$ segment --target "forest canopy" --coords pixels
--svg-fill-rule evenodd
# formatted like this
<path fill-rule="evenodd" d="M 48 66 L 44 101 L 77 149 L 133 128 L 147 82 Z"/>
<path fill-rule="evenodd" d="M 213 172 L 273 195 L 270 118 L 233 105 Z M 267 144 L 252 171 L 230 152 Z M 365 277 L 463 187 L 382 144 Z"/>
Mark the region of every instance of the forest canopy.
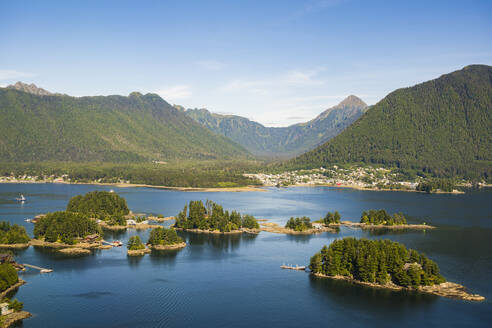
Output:
<path fill-rule="evenodd" d="M 312 229 L 312 225 L 311 221 L 309 217 L 304 216 L 304 217 L 299 218 L 299 217 L 294 218 L 292 217 L 288 220 L 285 226 L 286 228 L 301 232 L 310 229 Z"/>
<path fill-rule="evenodd" d="M 440 274 L 437 264 L 422 254 L 412 249 L 407 250 L 405 246 L 399 243 L 388 240 L 379 240 L 357 239 L 350 237 L 335 241 L 329 247 L 325 246 L 311 258 L 309 268 L 315 274 L 330 276 L 345 276 L 360 281 L 384 285 L 390 282 L 403 287 L 416 287 L 424 285 L 432 285 L 441 283 L 446 281 Z"/>
<path fill-rule="evenodd" d="M 184 209 L 179 213 L 176 219 L 175 227 L 185 229 L 196 229 L 212 231 L 228 232 L 240 230 L 241 228 L 252 229 L 258 229 L 259 225 L 255 218 L 249 215 L 242 215 L 236 211 L 229 212 L 224 210 L 222 206 L 207 199 L 205 206 L 201 200 L 199 201 L 190 201 L 188 206 L 185 205 Z"/>
<path fill-rule="evenodd" d="M 0 221 L 0 244 L 24 244 L 29 242 L 30 238 L 27 234 L 26 229 L 22 226 L 15 224 L 11 225 L 8 221 Z"/>
<path fill-rule="evenodd" d="M 117 224 L 124 225 L 125 222 L 123 217 L 130 213 L 125 199 L 121 197 L 116 193 L 104 191 L 94 191 L 86 194 L 72 197 L 67 206 L 67 211 L 86 215 L 90 217 L 106 221 L 111 224 Z"/>
<path fill-rule="evenodd" d="M 179 244 L 184 242 L 182 238 L 177 235 L 176 230 L 172 228 L 158 227 L 160 228 L 155 228 L 151 231 L 149 236 L 148 243 L 153 246 L 162 245 L 164 246 L 169 245 Z"/>
<path fill-rule="evenodd" d="M 373 225 L 386 225 L 390 226 L 395 225 L 406 225 L 407 221 L 405 215 L 401 213 L 395 213 L 392 215 L 389 214 L 383 209 L 379 210 L 371 210 L 362 212 L 360 223 L 363 223 Z"/>
<path fill-rule="evenodd" d="M 7 263 L 2 263 L 4 264 L 0 264 L 0 291 L 4 291 L 5 290 L 19 281 L 17 272 L 16 270 L 11 264 Z"/>
<path fill-rule="evenodd" d="M 95 220 L 91 219 L 85 214 L 66 211 L 60 211 L 58 212 L 48 213 L 47 215 L 41 218 L 35 223 L 34 230 L 34 236 L 38 239 L 44 238 L 45 241 L 50 242 L 62 242 L 68 244 L 74 244 L 78 238 L 83 238 L 90 234 L 101 234 L 101 229 Z"/>

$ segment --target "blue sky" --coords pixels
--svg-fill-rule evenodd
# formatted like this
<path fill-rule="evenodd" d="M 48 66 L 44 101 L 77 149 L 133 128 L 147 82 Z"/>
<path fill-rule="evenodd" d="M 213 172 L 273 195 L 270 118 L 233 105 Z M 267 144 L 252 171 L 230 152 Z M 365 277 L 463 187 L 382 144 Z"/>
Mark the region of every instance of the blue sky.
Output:
<path fill-rule="evenodd" d="M 128 94 L 133 91 L 158 93 L 169 102 L 191 108 L 207 108 L 215 112 L 236 114 L 250 118 L 269 126 L 283 126 L 308 120 L 352 93 L 373 105 L 394 89 L 413 85 L 472 64 L 492 64 L 492 1 L 359 1 L 355 0 L 271 1 L 183 1 L 0 1 L 0 85 L 4 86 L 19 80 L 36 84 L 48 90 L 77 96 L 88 95 Z"/>

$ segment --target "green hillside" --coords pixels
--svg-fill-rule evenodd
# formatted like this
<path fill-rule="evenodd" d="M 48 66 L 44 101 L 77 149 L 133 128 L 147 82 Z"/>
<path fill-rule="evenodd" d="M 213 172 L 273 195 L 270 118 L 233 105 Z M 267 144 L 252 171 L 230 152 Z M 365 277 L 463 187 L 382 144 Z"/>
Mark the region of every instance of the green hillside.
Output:
<path fill-rule="evenodd" d="M 152 160 L 195 159 L 225 159 L 249 156 L 244 148 L 224 137 L 215 134 L 194 121 L 155 94 L 132 93 L 128 97 L 120 96 L 73 97 L 65 95 L 38 95 L 9 88 L 0 88 L 0 157 L 2 162 L 53 161 L 84 162 L 148 162 Z M 35 86 L 28 86 L 35 90 Z"/>
<path fill-rule="evenodd" d="M 243 117 L 231 115 L 223 115 L 212 113 L 205 109 L 189 109 L 184 112 L 198 122 L 212 131 L 225 136 L 242 145 L 253 154 L 264 157 L 271 157 L 286 158 L 295 156 L 312 149 L 337 135 L 361 116 L 367 107 L 363 101 L 354 96 L 350 96 L 339 104 L 325 111 L 309 122 L 297 124 L 286 127 L 267 127 Z"/>
<path fill-rule="evenodd" d="M 394 91 L 374 106 L 361 118 L 339 135 L 323 145 L 284 164 L 285 167 L 318 167 L 333 163 L 357 163 L 380 164 L 419 170 L 439 176 L 464 176 L 470 178 L 490 178 L 492 173 L 492 67 L 483 65 L 471 65 L 463 69 L 415 86 Z"/>

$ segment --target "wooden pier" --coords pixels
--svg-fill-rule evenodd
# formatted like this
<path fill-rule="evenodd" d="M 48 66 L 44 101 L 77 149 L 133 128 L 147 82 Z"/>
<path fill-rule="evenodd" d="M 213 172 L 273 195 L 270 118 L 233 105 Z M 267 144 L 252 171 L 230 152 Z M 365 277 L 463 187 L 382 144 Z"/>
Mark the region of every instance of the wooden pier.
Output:
<path fill-rule="evenodd" d="M 22 264 L 26 267 L 27 267 L 39 270 L 41 274 L 42 273 L 48 273 L 54 271 L 51 269 L 38 267 L 38 266 L 27 264 Z"/>

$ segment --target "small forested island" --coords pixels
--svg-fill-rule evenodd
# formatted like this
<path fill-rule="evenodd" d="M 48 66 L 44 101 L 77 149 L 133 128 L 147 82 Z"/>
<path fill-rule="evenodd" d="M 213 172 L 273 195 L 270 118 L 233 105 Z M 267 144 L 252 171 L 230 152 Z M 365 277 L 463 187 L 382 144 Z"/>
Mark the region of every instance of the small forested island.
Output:
<path fill-rule="evenodd" d="M 30 237 L 27 234 L 25 228 L 16 224 L 12 225 L 6 221 L 0 221 L 0 248 L 25 248 L 29 246 Z"/>
<path fill-rule="evenodd" d="M 151 249 L 161 250 L 176 249 L 186 247 L 186 244 L 182 238 L 178 236 L 174 228 L 168 228 L 160 227 L 153 229 L 150 233 L 149 238 L 147 244 Z"/>
<path fill-rule="evenodd" d="M 399 243 L 388 240 L 378 240 L 358 239 L 348 237 L 343 239 L 334 241 L 329 247 L 325 246 L 311 258 L 309 268 L 312 274 L 316 276 L 350 281 L 359 284 L 373 287 L 386 288 L 396 290 L 413 290 L 448 297 L 474 301 L 483 301 L 485 297 L 468 293 L 464 287 L 456 283 L 446 282 L 445 278 L 439 273 L 439 269 L 436 263 L 429 259 L 423 254 L 411 249 L 407 250 L 405 246 Z"/>
<path fill-rule="evenodd" d="M 143 243 L 138 235 L 129 238 L 127 246 L 128 251 L 127 254 L 129 256 L 142 256 L 145 254 L 150 252 L 150 249 L 146 248 L 146 247 Z"/>
<path fill-rule="evenodd" d="M 371 210 L 362 212 L 361 217 L 359 222 L 345 221 L 341 221 L 341 217 L 337 210 L 334 213 L 328 212 L 324 218 L 316 222 L 320 222 L 327 226 L 334 227 L 344 225 L 342 226 L 357 227 L 367 229 L 387 228 L 392 229 L 421 229 L 423 230 L 436 228 L 425 223 L 419 224 L 408 224 L 406 217 L 403 213 L 395 213 L 391 216 L 385 209 Z"/>
<path fill-rule="evenodd" d="M 94 191 L 86 194 L 72 197 L 69 202 L 66 210 L 69 212 L 73 212 L 83 214 L 89 217 L 103 221 L 108 225 L 119 225 L 126 226 L 126 221 L 125 216 L 129 214 L 130 212 L 125 199 L 121 197 L 116 193 L 103 191 Z"/>
<path fill-rule="evenodd" d="M 95 248 L 107 248 L 107 246 L 103 246 L 101 242 L 101 229 L 95 220 L 90 218 L 83 214 L 66 211 L 59 211 L 44 215 L 35 222 L 34 233 L 34 238 L 29 243 L 34 246 L 56 248 L 61 248 L 59 252 L 71 254 L 89 254 L 88 249 Z"/>
<path fill-rule="evenodd" d="M 260 229 L 258 222 L 252 215 L 242 215 L 236 211 L 229 212 L 224 210 L 222 206 L 207 199 L 205 206 L 201 200 L 199 201 L 189 201 L 189 208 L 186 204 L 184 209 L 178 214 L 175 221 L 174 228 L 194 232 L 217 233 L 240 233 L 244 232 L 253 233 L 258 233 Z"/>
<path fill-rule="evenodd" d="M 311 222 L 311 218 L 305 216 L 303 217 L 298 217 L 296 218 L 292 217 L 289 219 L 284 227 L 272 222 L 262 222 L 261 227 L 262 231 L 277 233 L 288 234 L 310 234 L 324 232 L 337 232 L 336 228 L 329 227 L 319 222 Z"/>

